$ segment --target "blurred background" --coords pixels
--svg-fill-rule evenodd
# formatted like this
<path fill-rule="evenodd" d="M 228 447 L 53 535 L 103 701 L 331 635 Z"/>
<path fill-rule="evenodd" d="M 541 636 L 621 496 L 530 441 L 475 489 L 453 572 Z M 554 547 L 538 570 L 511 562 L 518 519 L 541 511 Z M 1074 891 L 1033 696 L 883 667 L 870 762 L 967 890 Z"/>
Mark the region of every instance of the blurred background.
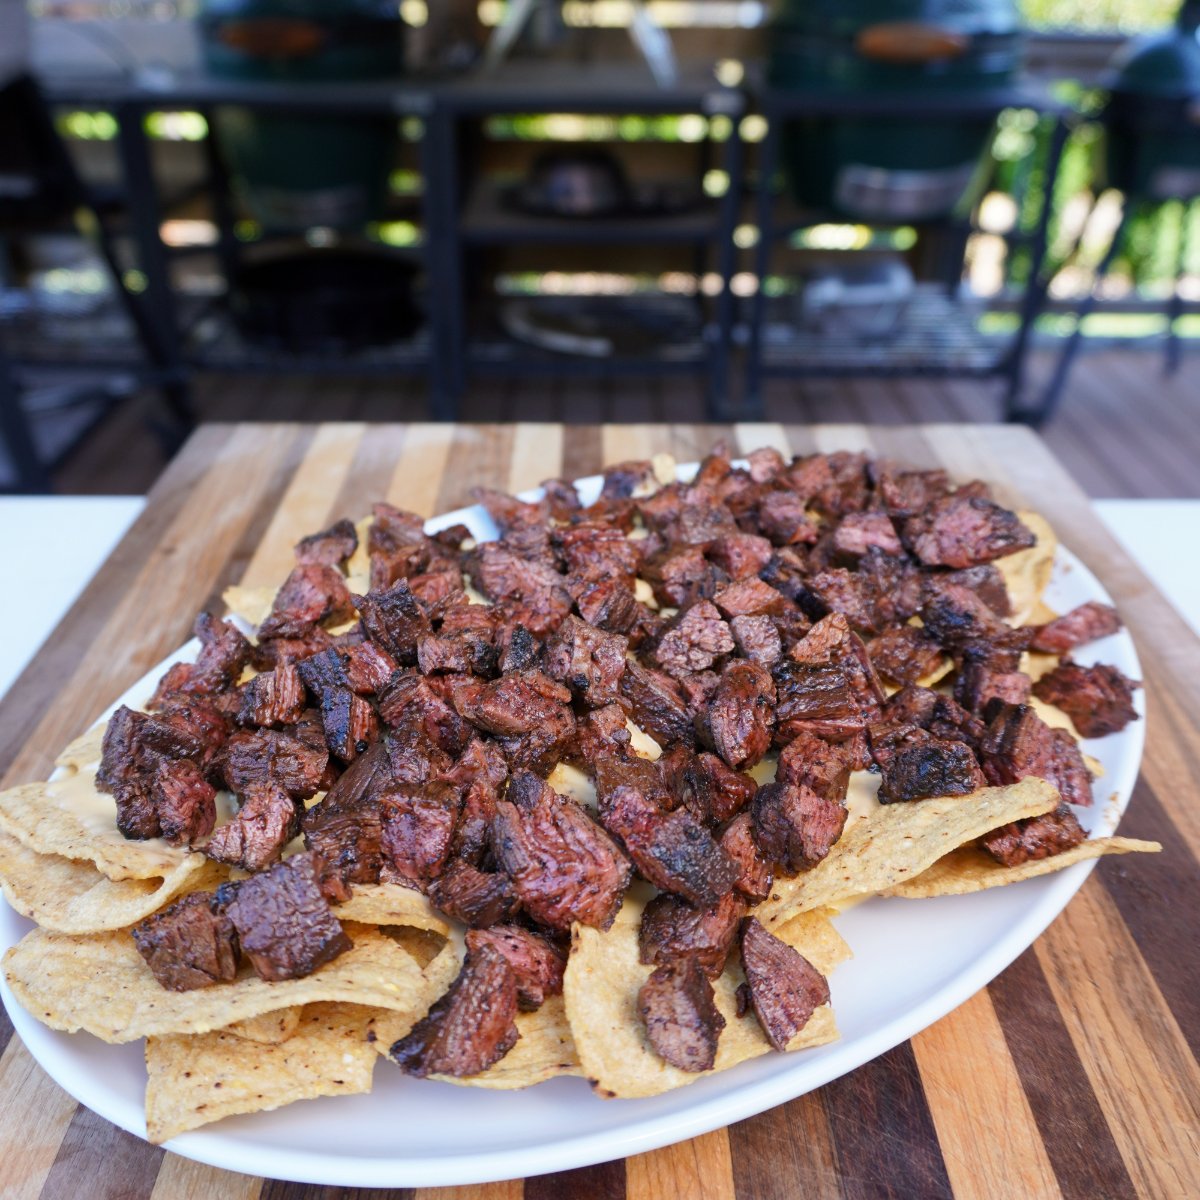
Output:
<path fill-rule="evenodd" d="M 196 420 L 1020 420 L 1036 424 L 1094 495 L 1194 496 L 1200 312 L 1200 2 L 1148 0 L 259 0 L 0 0 L 0 487 L 9 491 L 144 492 Z"/>

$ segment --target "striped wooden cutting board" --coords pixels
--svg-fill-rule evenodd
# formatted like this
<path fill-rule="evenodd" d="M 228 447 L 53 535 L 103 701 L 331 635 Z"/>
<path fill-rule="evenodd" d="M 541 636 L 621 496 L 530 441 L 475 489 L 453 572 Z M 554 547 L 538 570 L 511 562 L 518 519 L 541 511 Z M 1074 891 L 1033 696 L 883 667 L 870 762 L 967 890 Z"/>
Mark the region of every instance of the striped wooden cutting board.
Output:
<path fill-rule="evenodd" d="M 722 435 L 744 451 L 768 443 L 787 453 L 860 448 L 991 482 L 1047 514 L 1062 538 L 1103 580 L 1132 629 L 1145 666 L 1149 719 L 1144 769 L 1121 833 L 1162 841 L 1166 850 L 1150 864 L 1104 859 L 1076 899 L 1030 950 L 983 992 L 918 1037 L 821 1090 L 730 1128 L 661 1151 L 561 1175 L 475 1187 L 370 1193 L 435 1200 L 557 1200 L 561 1197 L 641 1200 L 991 1197 L 1158 1198 L 1200 1196 L 1200 1076 L 1195 1055 L 1200 1028 L 1200 805 L 1196 800 L 1200 755 L 1200 643 L 1101 527 L 1081 492 L 1032 432 L 1006 427 L 559 426 L 209 425 L 196 434 L 157 484 L 144 513 L 0 707 L 0 766 L 5 784 L 45 776 L 55 752 L 151 666 L 187 639 L 193 615 L 232 583 L 270 584 L 287 573 L 293 542 L 337 516 L 362 513 L 377 498 L 428 514 L 459 507 L 475 484 L 522 490 L 552 476 L 579 477 L 612 462 L 668 450 L 682 460 L 700 457 Z M 258 1179 L 201 1166 L 142 1143 L 78 1106 L 42 1073 L 0 1013 L 0 1198 L 311 1198 L 358 1194 Z"/>

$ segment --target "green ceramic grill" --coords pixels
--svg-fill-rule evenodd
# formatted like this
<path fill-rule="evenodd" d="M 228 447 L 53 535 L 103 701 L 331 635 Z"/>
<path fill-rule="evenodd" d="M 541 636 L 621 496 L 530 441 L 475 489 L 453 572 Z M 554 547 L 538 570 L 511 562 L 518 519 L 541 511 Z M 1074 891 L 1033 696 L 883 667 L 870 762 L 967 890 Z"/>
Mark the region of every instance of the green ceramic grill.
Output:
<path fill-rule="evenodd" d="M 1018 67 L 1021 53 L 1020 24 L 1014 0 L 786 0 L 769 33 L 769 80 L 776 89 L 853 96 L 941 92 L 948 95 L 992 91 L 1009 83 Z M 795 120 L 784 133 L 783 160 L 792 195 L 802 207 L 832 208 L 853 219 L 887 221 L 932 219 L 950 212 L 966 190 L 991 131 L 991 120 L 967 117 L 958 120 L 837 116 Z"/>

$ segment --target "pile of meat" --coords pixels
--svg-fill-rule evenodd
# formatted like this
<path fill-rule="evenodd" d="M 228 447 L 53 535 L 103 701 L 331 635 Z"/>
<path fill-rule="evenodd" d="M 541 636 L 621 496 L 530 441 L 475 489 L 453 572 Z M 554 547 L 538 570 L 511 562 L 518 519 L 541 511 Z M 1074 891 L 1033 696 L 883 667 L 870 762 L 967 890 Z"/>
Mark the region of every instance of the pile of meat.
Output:
<path fill-rule="evenodd" d="M 1064 801 L 1055 813 L 998 830 L 981 845 L 1005 865 L 1057 853 L 1085 837 L 1069 806 L 1091 804 L 1090 776 L 1075 739 L 1038 718 L 1030 694 L 1063 708 L 1089 737 L 1119 729 L 1132 717 L 1132 683 L 1113 668 L 1063 662 L 1034 685 L 1019 667 L 1027 649 L 1060 655 L 1120 627 L 1113 610 L 1091 603 L 1042 627 L 1012 628 L 1008 593 L 994 560 L 1032 546 L 1034 536 L 978 482 L 954 488 L 943 471 L 912 471 L 849 452 L 787 460 L 766 448 L 738 467 L 718 448 L 690 482 L 657 487 L 649 462 L 624 463 L 607 471 L 599 500 L 585 509 L 572 485 L 552 480 L 537 504 L 482 492 L 501 538 L 476 545 L 463 525 L 427 536 L 421 517 L 379 503 L 368 536 L 370 590 L 352 595 L 346 573 L 359 539 L 348 520 L 306 539 L 253 644 L 228 623 L 199 617 L 200 656 L 167 672 L 145 714 L 121 708 L 108 727 L 98 782 L 116 798 L 119 827 L 128 838 L 162 837 L 252 874 L 209 895 L 191 895 L 137 928 L 136 943 L 165 987 L 185 989 L 231 979 L 242 955 L 267 980 L 306 974 L 350 947 L 332 909 L 358 885 L 387 881 L 414 888 L 468 929 L 466 962 L 454 986 L 391 1054 L 407 1072 L 471 1075 L 499 1059 L 517 1039 L 515 1016 L 561 990 L 571 924 L 609 927 L 635 875 L 659 889 L 641 924 L 641 959 L 654 968 L 639 998 L 649 1042 L 666 1061 L 689 1072 L 712 1067 L 723 1023 L 711 985 L 736 947 L 747 979 L 741 996 L 775 1046 L 784 1048 L 828 995 L 825 979 L 750 915 L 779 877 L 818 865 L 842 833 L 851 771 L 878 771 L 883 803 L 962 795 L 1036 775 L 1054 782 Z M 595 811 L 555 791 L 546 779 L 562 763 L 583 771 L 596 785 Z M 663 748 L 656 762 L 635 753 L 631 721 Z M 236 795 L 237 815 L 216 829 L 216 788 Z M 749 772 L 775 749 L 777 778 L 761 787 Z M 950 661 L 954 669 L 935 690 L 922 684 Z M 300 835 L 307 853 L 280 858 Z"/>

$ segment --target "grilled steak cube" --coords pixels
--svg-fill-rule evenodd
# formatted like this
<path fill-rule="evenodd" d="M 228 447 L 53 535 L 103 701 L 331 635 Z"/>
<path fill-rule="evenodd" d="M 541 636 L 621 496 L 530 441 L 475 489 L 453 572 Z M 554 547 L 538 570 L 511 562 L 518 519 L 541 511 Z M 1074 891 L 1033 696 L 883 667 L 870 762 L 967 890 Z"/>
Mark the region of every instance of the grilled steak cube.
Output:
<path fill-rule="evenodd" d="M 212 833 L 216 819 L 216 791 L 192 760 L 163 760 L 156 769 L 151 790 L 151 797 L 164 840 L 176 846 L 190 846 Z"/>
<path fill-rule="evenodd" d="M 590 773 L 594 771 L 594 765 L 599 759 L 607 757 L 624 757 L 630 753 L 631 737 L 625 712 L 618 704 L 614 703 L 591 711 L 577 723 L 575 740 L 568 757 Z"/>
<path fill-rule="evenodd" d="M 524 671 L 505 676 L 491 683 L 456 690 L 452 697 L 459 713 L 478 728 L 497 736 L 512 769 L 550 770 L 567 754 L 575 733 L 575 717 L 569 705 L 570 691 L 538 671 Z"/>
<path fill-rule="evenodd" d="M 295 664 L 285 663 L 270 671 L 259 674 L 248 682 L 242 692 L 242 698 L 237 719 L 240 724 L 264 727 L 275 727 L 293 724 L 300 720 L 304 712 L 306 700 L 305 688 Z"/>
<path fill-rule="evenodd" d="M 341 656 L 346 686 L 359 695 L 371 695 L 380 692 L 395 673 L 398 664 L 383 650 L 368 640 L 356 643 L 339 645 L 337 653 Z"/>
<path fill-rule="evenodd" d="M 944 577 L 948 582 L 966 587 L 973 591 L 1000 617 L 1010 617 L 1013 611 L 1004 576 L 994 564 L 989 563 L 950 572 Z"/>
<path fill-rule="evenodd" d="M 431 782 L 422 785 L 397 787 L 383 792 L 380 797 L 382 823 L 381 844 L 386 874 L 421 887 L 441 874 L 449 858 L 462 798 L 457 789 L 445 783 Z"/>
<path fill-rule="evenodd" d="M 890 518 L 886 513 L 875 511 L 848 514 L 839 523 L 833 534 L 833 545 L 839 554 L 855 557 L 860 557 L 873 547 L 889 555 L 903 555 L 903 548 Z"/>
<path fill-rule="evenodd" d="M 740 771 L 758 764 L 770 747 L 775 689 L 770 673 L 758 663 L 734 661 L 726 665 L 711 701 L 696 719 L 697 731 L 702 741 L 712 746 L 732 770 Z"/>
<path fill-rule="evenodd" d="M 237 932 L 241 949 L 261 979 L 272 981 L 305 977 L 351 948 L 352 944 L 319 888 L 320 865 L 313 854 L 298 854 L 262 873 L 233 884 L 222 885 L 216 895 Z"/>
<path fill-rule="evenodd" d="M 651 584 L 655 598 L 660 605 L 682 607 L 704 599 L 710 599 L 727 581 L 727 575 L 705 556 L 702 545 L 689 545 L 674 544 L 660 552 L 650 556 L 644 564 L 642 573 Z"/>
<path fill-rule="evenodd" d="M 520 909 L 520 901 L 511 880 L 503 873 L 484 873 L 463 859 L 453 859 L 440 876 L 429 885 L 427 894 L 434 905 L 451 917 L 472 928 L 485 928 L 513 920 Z"/>
<path fill-rule="evenodd" d="M 470 573 L 474 584 L 492 601 L 504 601 L 513 615 L 535 635 L 542 637 L 551 632 L 570 611 L 571 599 L 564 586 L 564 578 L 548 563 L 527 560 L 496 542 L 486 542 L 471 556 Z"/>
<path fill-rule="evenodd" d="M 881 804 L 945 796 L 966 796 L 986 786 L 987 781 L 972 750 L 963 742 L 936 738 L 922 730 L 915 730 L 893 751 L 885 768 L 878 798 Z"/>
<path fill-rule="evenodd" d="M 1114 607 L 1096 602 L 1087 602 L 1041 627 L 1037 632 L 1031 648 L 1041 653 L 1064 654 L 1080 645 L 1112 635 L 1121 629 L 1122 622 Z"/>
<path fill-rule="evenodd" d="M 675 896 L 659 894 L 645 908 L 639 932 L 640 961 L 647 964 L 661 964 L 685 957 L 694 957 L 706 974 L 715 979 L 722 971 L 746 911 L 745 901 L 737 892 L 729 892 L 714 904 L 704 907 L 696 907 Z"/>
<path fill-rule="evenodd" d="M 318 564 L 334 567 L 343 566 L 358 548 L 358 537 L 354 524 L 347 519 L 342 519 L 324 531 L 304 537 L 296 545 L 294 550 L 297 561 L 301 564 Z"/>
<path fill-rule="evenodd" d="M 949 477 L 944 470 L 917 471 L 902 471 L 894 464 L 886 462 L 877 463 L 874 469 L 877 491 L 890 515 L 897 519 L 916 515 L 934 501 L 946 495 L 950 489 Z"/>
<path fill-rule="evenodd" d="M 619 838 L 639 871 L 656 886 L 700 905 L 712 905 L 731 889 L 739 874 L 738 866 L 718 844 L 707 829 L 685 808 L 666 813 L 634 787 L 620 786 L 601 806 L 601 818 L 606 828 Z"/>
<path fill-rule="evenodd" d="M 1063 803 L 1050 813 L 1009 823 L 983 836 L 978 842 L 979 846 L 998 862 L 1005 866 L 1017 866 L 1029 861 L 1055 856 L 1083 842 L 1087 835 L 1067 805 Z"/>
<path fill-rule="evenodd" d="M 680 742 L 690 746 L 694 741 L 694 727 L 679 685 L 666 674 L 645 668 L 631 660 L 627 664 L 621 683 L 621 692 L 631 709 L 634 722 L 664 746 Z"/>
<path fill-rule="evenodd" d="M 805 786 L 776 782 L 760 787 L 751 806 L 754 836 L 764 858 L 790 875 L 815 866 L 825 858 L 842 833 L 848 813 L 842 804 Z"/>
<path fill-rule="evenodd" d="M 328 748 L 307 734 L 302 725 L 298 725 L 291 731 L 246 730 L 233 733 L 225 744 L 218 758 L 218 767 L 228 787 L 235 792 L 243 793 L 261 785 L 276 784 L 296 800 L 308 799 L 320 788 L 329 759 Z"/>
<path fill-rule="evenodd" d="M 715 825 L 725 821 L 743 810 L 753 798 L 757 785 L 751 776 L 733 770 L 715 755 L 708 753 L 693 755 L 684 751 L 676 757 L 666 755 L 658 761 L 660 768 L 670 771 L 670 780 L 675 802 L 667 807 L 685 806 L 701 823 Z M 658 801 L 658 796 L 649 797 Z"/>
<path fill-rule="evenodd" d="M 269 782 L 251 786 L 246 792 L 239 810 L 232 820 L 215 830 L 204 852 L 211 859 L 233 865 L 248 871 L 259 871 L 278 860 L 285 845 L 299 834 L 301 810 L 291 796 L 279 786 Z"/>
<path fill-rule="evenodd" d="M 974 642 L 984 642 L 1011 637 L 1013 631 L 996 614 L 977 593 L 962 585 L 935 578 L 926 582 L 926 597 L 921 609 L 921 619 L 930 634 L 945 647 L 956 648 Z"/>
<path fill-rule="evenodd" d="M 1066 730 L 1050 729 L 1028 705 L 1010 706 L 993 701 L 986 714 L 989 720 L 979 748 L 980 763 L 989 782 L 998 786 L 1014 783 L 1028 777 L 1043 778 L 1057 787 L 1063 799 L 1069 803 L 1087 806 L 1092 803 L 1091 777 L 1078 745 Z"/>
<path fill-rule="evenodd" d="M 712 984 L 694 957 L 674 960 L 655 969 L 638 993 L 638 1011 L 646 1029 L 647 1039 L 656 1053 L 673 1067 L 690 1072 L 710 1070 L 715 1062 L 720 1034 L 725 1026 L 725 1020 L 716 1006 Z"/>
<path fill-rule="evenodd" d="M 1104 664 L 1087 667 L 1066 661 L 1033 684 L 1033 693 L 1040 699 L 1059 708 L 1070 716 L 1077 730 L 1085 738 L 1101 737 L 1117 732 L 1138 718 L 1132 702 L 1134 689 L 1141 685 L 1128 678 L 1115 667 Z"/>
<path fill-rule="evenodd" d="M 637 600 L 631 588 L 621 580 L 605 579 L 594 582 L 590 581 L 576 592 L 576 605 L 582 618 L 594 627 L 610 633 L 630 634 L 644 609 Z"/>
<path fill-rule="evenodd" d="M 833 744 L 809 732 L 802 732 L 788 743 L 780 752 L 776 776 L 778 781 L 797 786 L 805 786 L 820 795 L 840 804 L 845 800 L 853 764 L 851 755 L 843 745 Z"/>
<path fill-rule="evenodd" d="M 321 717 L 326 743 L 332 755 L 344 762 L 348 763 L 365 750 L 379 737 L 379 724 L 377 716 L 370 703 L 347 688 L 337 688 L 326 692 L 321 701 Z"/>
<path fill-rule="evenodd" d="M 754 579 L 770 560 L 773 553 L 771 542 L 766 538 L 742 532 L 727 534 L 717 539 L 708 550 L 708 557 L 734 581 Z"/>
<path fill-rule="evenodd" d="M 973 661 L 971 651 L 967 651 L 956 679 L 954 689 L 955 699 L 967 709 L 980 714 L 994 698 L 1006 704 L 1020 705 L 1029 702 L 1032 680 L 1022 671 L 997 671 L 978 661 Z"/>
<path fill-rule="evenodd" d="M 410 665 L 416 662 L 418 640 L 433 632 L 428 617 L 404 579 L 385 589 L 369 591 L 365 596 L 355 596 L 354 603 L 361 615 L 363 625 L 372 641 L 383 649 L 398 663 Z"/>
<path fill-rule="evenodd" d="M 793 723 L 821 722 L 844 739 L 864 727 L 865 720 L 856 691 L 841 664 L 833 662 L 819 663 L 794 661 L 786 658 L 773 669 L 772 674 L 776 689 L 776 737 L 790 739 L 797 731 Z"/>
<path fill-rule="evenodd" d="M 252 665 L 258 670 L 268 670 L 286 662 L 299 662 L 332 646 L 333 642 L 331 635 L 318 625 L 311 625 L 297 634 L 285 636 L 264 636 L 260 630 L 258 643 L 252 649 Z"/>
<path fill-rule="evenodd" d="M 598 707 L 616 701 L 621 677 L 626 667 L 626 638 L 596 630 L 574 615 L 568 615 L 546 644 L 545 657 L 547 675 L 570 688 L 575 697 L 591 707 Z"/>
<path fill-rule="evenodd" d="M 377 743 L 356 759 L 334 784 L 322 801 L 306 812 L 302 820 L 305 846 L 319 855 L 328 874 L 335 875 L 347 883 L 378 883 L 383 859 L 381 847 L 382 817 L 378 796 L 392 784 L 389 760 L 384 746 Z"/>
<path fill-rule="evenodd" d="M 735 615 L 730 621 L 730 629 L 739 654 L 748 659 L 758 663 L 769 670 L 783 657 L 783 645 L 778 625 L 771 616 L 761 615 Z"/>
<path fill-rule="evenodd" d="M 539 778 L 527 771 L 515 774 L 504 799 L 498 803 L 492 830 L 493 853 L 499 866 L 512 880 L 525 909 L 537 923 L 567 932 L 573 920 L 602 929 L 610 927 L 632 875 L 630 863 L 616 843 L 572 800 L 558 795 Z"/>
<path fill-rule="evenodd" d="M 816 542 L 819 533 L 817 525 L 808 514 L 805 499 L 791 491 L 771 491 L 764 497 L 758 508 L 757 517 L 760 531 L 777 547 Z"/>
<path fill-rule="evenodd" d="M 494 925 L 486 929 L 470 929 L 465 936 L 468 953 L 476 953 L 484 946 L 489 946 L 504 956 L 516 976 L 518 1005 L 522 1011 L 534 1011 L 540 1008 L 547 996 L 562 994 L 567 955 L 546 937 L 518 926 L 508 925 Z"/>
<path fill-rule="evenodd" d="M 904 525 L 904 539 L 917 558 L 926 565 L 967 568 L 1034 546 L 1036 539 L 1015 514 L 986 499 L 956 493 L 933 501 L 919 514 L 908 519 Z"/>
<path fill-rule="evenodd" d="M 515 1019 L 518 1006 L 517 976 L 505 955 L 491 945 L 484 945 L 468 954 L 461 972 L 445 995 L 435 1002 L 427 1016 L 417 1023 L 408 1035 L 392 1045 L 389 1055 L 406 1073 L 421 1078 L 431 1074 L 465 1077 L 476 1075 L 502 1058 L 520 1038 Z"/>
<path fill-rule="evenodd" d="M 583 522 L 555 529 L 551 538 L 571 575 L 598 580 L 610 578 L 631 583 L 640 566 L 641 554 L 637 543 L 629 541 L 618 526 L 596 522 Z"/>
<path fill-rule="evenodd" d="M 677 677 L 693 672 L 707 670 L 721 656 L 731 653 L 735 647 L 729 627 L 713 604 L 707 600 L 701 600 L 679 615 L 659 640 L 655 650 L 655 658 L 659 666 L 669 674 Z"/>
<path fill-rule="evenodd" d="M 131 932 L 137 948 L 162 987 L 174 991 L 187 991 L 233 980 L 236 976 L 239 956 L 237 938 L 232 922 L 221 910 L 213 893 L 197 892 L 189 894 L 134 926 Z"/>
<path fill-rule="evenodd" d="M 738 865 L 740 873 L 734 885 L 736 891 L 750 903 L 759 903 L 769 897 L 774 878 L 771 865 L 762 855 L 755 839 L 752 815 L 748 812 L 742 812 L 731 821 L 720 836 L 719 841 L 722 847 Z"/>
<path fill-rule="evenodd" d="M 868 651 L 873 665 L 880 675 L 898 685 L 914 684 L 937 669 L 942 664 L 942 650 L 937 640 L 924 627 L 905 624 L 888 630 L 868 643 Z"/>
<path fill-rule="evenodd" d="M 327 621 L 346 621 L 354 615 L 354 606 L 343 576 L 337 568 L 321 563 L 305 563 L 294 568 L 277 594 L 270 614 L 260 627 L 259 637 L 296 636 L 312 625 Z"/>
<path fill-rule="evenodd" d="M 829 1002 L 830 994 L 826 979 L 807 959 L 770 932 L 756 918 L 750 917 L 743 922 L 741 943 L 742 959 L 752 1006 L 767 1038 L 776 1050 L 785 1051 L 796 1035 L 805 1027 L 816 1008 Z"/>

